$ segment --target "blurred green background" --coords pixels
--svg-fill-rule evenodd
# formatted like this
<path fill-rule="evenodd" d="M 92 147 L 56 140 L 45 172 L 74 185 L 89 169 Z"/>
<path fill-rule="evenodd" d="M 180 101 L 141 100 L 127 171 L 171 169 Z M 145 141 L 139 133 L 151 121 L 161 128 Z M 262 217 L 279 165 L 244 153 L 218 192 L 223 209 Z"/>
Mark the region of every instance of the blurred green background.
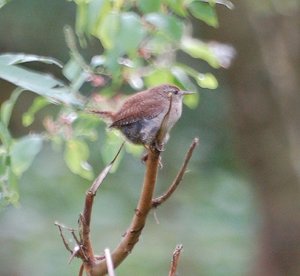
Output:
<path fill-rule="evenodd" d="M 172 131 L 171 138 L 163 155 L 164 168 L 159 172 L 157 194 L 165 190 L 173 178 L 193 137 L 199 137 L 200 143 L 189 166 L 189 172 L 173 197 L 155 211 L 160 224 L 150 215 L 145 229 L 139 242 L 132 253 L 117 270 L 117 275 L 167 275 L 173 250 L 177 244 L 182 243 L 184 247 L 178 270 L 179 275 L 300 275 L 298 266 L 300 259 L 300 196 L 299 143 L 300 139 L 299 122 L 299 79 L 300 63 L 298 26 L 300 14 L 298 1 L 286 1 L 285 5 L 277 1 L 240 1 L 233 12 L 222 7 L 218 8 L 220 28 L 216 30 L 199 23 L 194 26 L 196 34 L 202 38 L 231 44 L 237 49 L 237 57 L 230 69 L 216 72 L 220 85 L 216 91 L 201 90 L 200 103 L 196 110 L 184 108 L 183 116 Z M 62 154 L 45 144 L 43 149 L 22 179 L 20 186 L 20 204 L 17 208 L 10 206 L 0 212 L 0 275 L 77 275 L 80 262 L 74 259 L 68 266 L 69 253 L 64 249 L 54 220 L 75 228 L 89 182 L 70 173 L 64 163 Z M 54 57 L 66 62 L 69 57 L 62 30 L 65 24 L 74 25 L 76 11 L 74 3 L 58 0 L 46 1 L 28 0 L 24 1 L 12 1 L 0 10 L 0 52 L 22 52 Z M 115 174 L 109 174 L 96 198 L 93 215 L 92 236 L 96 251 L 100 253 L 106 247 L 113 249 L 119 242 L 129 223 L 135 208 L 143 178 L 143 165 L 128 153 Z M 23 93 L 16 106 L 11 124 L 11 130 L 15 137 L 42 128 L 37 121 L 30 130 L 22 127 L 20 115 L 30 106 L 34 95 Z M 105 166 L 100 157 L 101 139 L 94 145 L 91 163 L 99 170 Z M 13 87 L 0 79 L 0 101 L 7 99 Z M 92 41 L 88 56 L 97 53 L 99 45 Z M 40 66 L 35 68 L 59 75 L 51 66 Z M 194 64 L 197 69 L 203 68 L 204 64 Z"/>

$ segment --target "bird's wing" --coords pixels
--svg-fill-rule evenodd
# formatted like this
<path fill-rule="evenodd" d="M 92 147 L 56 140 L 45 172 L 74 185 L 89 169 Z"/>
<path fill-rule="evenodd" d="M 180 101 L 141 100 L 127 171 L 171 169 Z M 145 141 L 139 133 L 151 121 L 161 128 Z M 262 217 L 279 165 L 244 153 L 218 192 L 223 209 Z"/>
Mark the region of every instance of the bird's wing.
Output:
<path fill-rule="evenodd" d="M 119 111 L 117 112 L 116 117 L 120 118 L 111 124 L 111 127 L 116 127 L 130 124 L 138 121 L 142 119 L 151 119 L 157 117 L 160 113 L 164 111 L 164 106 L 162 101 L 157 101 L 157 99 L 150 99 L 144 100 L 142 95 L 136 94 L 136 97 L 132 97 L 127 100 Z"/>

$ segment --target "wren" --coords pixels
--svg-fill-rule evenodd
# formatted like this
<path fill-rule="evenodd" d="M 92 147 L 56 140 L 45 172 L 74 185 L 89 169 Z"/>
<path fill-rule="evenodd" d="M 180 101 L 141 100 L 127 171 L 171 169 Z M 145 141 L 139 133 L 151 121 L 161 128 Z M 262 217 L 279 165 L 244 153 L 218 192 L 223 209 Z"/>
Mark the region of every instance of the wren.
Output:
<path fill-rule="evenodd" d="M 173 85 L 163 84 L 135 94 L 127 98 L 119 110 L 115 112 L 107 111 L 91 111 L 97 114 L 109 123 L 109 128 L 114 128 L 120 130 L 123 135 L 131 142 L 135 144 L 141 144 L 152 150 L 162 151 L 169 137 L 169 133 L 171 129 L 181 116 L 183 96 L 195 92 L 183 91 Z"/>

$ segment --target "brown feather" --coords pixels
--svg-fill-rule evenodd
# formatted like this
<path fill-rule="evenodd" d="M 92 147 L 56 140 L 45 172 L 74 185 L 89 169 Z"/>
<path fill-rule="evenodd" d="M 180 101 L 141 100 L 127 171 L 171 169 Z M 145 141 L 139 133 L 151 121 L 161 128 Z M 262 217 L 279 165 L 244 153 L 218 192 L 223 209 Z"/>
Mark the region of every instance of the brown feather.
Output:
<path fill-rule="evenodd" d="M 132 123 L 136 122 L 143 119 L 151 119 L 157 117 L 160 113 L 164 111 L 165 107 L 162 101 L 157 101 L 157 98 L 151 98 L 144 94 L 151 93 L 157 93 L 156 91 L 146 90 L 147 91 L 140 92 L 130 97 L 123 105 L 119 111 L 114 114 L 115 121 L 109 127 L 118 127 Z"/>

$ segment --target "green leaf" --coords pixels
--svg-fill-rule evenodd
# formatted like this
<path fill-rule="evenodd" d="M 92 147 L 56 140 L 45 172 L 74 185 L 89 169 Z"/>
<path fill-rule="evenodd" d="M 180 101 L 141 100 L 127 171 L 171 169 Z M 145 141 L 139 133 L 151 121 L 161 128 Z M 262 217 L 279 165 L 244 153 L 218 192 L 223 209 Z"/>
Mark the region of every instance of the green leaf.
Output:
<path fill-rule="evenodd" d="M 41 97 L 36 97 L 27 112 L 24 113 L 22 117 L 22 122 L 25 127 L 26 127 L 30 126 L 33 122 L 35 117 L 35 114 L 40 110 L 46 106 L 50 104 L 49 103 L 45 98 Z"/>
<path fill-rule="evenodd" d="M 231 10 L 234 9 L 235 6 L 234 5 L 231 1 L 227 0 L 203 0 L 201 1 L 206 2 L 211 3 L 211 2 L 215 4 L 218 4 L 226 6 L 227 8 Z"/>
<path fill-rule="evenodd" d="M 11 0 L 0 0 L 0 9 L 6 4 Z"/>
<path fill-rule="evenodd" d="M 126 151 L 134 156 L 139 157 L 141 156 L 144 150 L 144 148 L 139 145 L 137 145 L 130 143 L 126 143 L 125 145 Z"/>
<path fill-rule="evenodd" d="M 198 72 L 194 69 L 190 67 L 183 64 L 178 63 L 177 66 L 178 67 L 183 70 L 189 75 L 196 80 L 196 81 L 200 87 L 205 88 L 212 89 L 216 89 L 218 86 L 218 82 L 214 75 L 210 73 L 203 74 Z"/>
<path fill-rule="evenodd" d="M 165 1 L 169 6 L 172 10 L 174 12 L 180 16 L 185 17 L 187 15 L 186 6 L 185 8 L 186 2 L 185 4 L 186 0 L 165 0 Z M 150 0 L 149 2 L 151 2 Z"/>
<path fill-rule="evenodd" d="M 147 13 L 156 12 L 160 10 L 161 2 L 161 0 L 137 0 L 137 5 L 140 10 L 144 13 Z"/>
<path fill-rule="evenodd" d="M 112 11 L 104 18 L 102 23 L 97 31 L 97 36 L 101 41 L 102 44 L 105 49 L 110 49 L 114 47 L 115 45 L 115 41 L 120 28 L 120 15 L 118 12 Z"/>
<path fill-rule="evenodd" d="M 80 42 L 84 44 L 85 43 L 84 38 L 84 34 L 87 29 L 88 23 L 88 5 L 87 1 L 80 1 L 80 3 L 77 3 L 76 16 L 76 32 L 78 35 L 80 39 Z"/>
<path fill-rule="evenodd" d="M 127 52 L 128 53 L 134 53 L 143 39 L 146 33 L 146 32 L 143 27 L 141 22 L 141 18 L 136 14 L 132 12 L 125 12 L 127 13 L 122 13 L 120 19 L 120 29 L 118 33 L 117 40 L 118 47 L 121 49 L 121 53 Z"/>
<path fill-rule="evenodd" d="M 191 91 L 197 91 L 197 88 L 192 81 L 188 75 L 183 69 L 178 66 L 173 66 L 171 69 L 171 71 L 176 80 L 179 84 L 181 86 L 186 90 Z"/>
<path fill-rule="evenodd" d="M 196 79 L 197 83 L 203 88 L 212 89 L 216 89 L 218 86 L 218 82 L 214 75 L 210 73 L 205 73 L 207 74 L 198 74 L 197 78 Z"/>
<path fill-rule="evenodd" d="M 161 84 L 168 83 L 173 83 L 174 79 L 170 71 L 171 70 L 157 68 L 159 69 L 154 70 L 151 74 L 150 74 L 145 77 L 145 81 L 147 86 L 149 87 Z"/>
<path fill-rule="evenodd" d="M 12 142 L 12 138 L 9 132 L 7 127 L 6 126 L 1 120 L 0 123 L 0 140 L 6 148 L 7 149 L 9 149 Z"/>
<path fill-rule="evenodd" d="M 62 72 L 65 77 L 71 82 L 75 81 L 80 75 L 82 71 L 81 67 L 75 59 L 71 58 L 65 65 L 63 68 Z"/>
<path fill-rule="evenodd" d="M 218 21 L 216 13 L 214 6 L 209 3 L 204 3 L 200 1 L 192 1 L 188 6 L 188 8 L 190 12 L 194 17 L 203 21 L 207 24 L 214 27 L 218 27 Z"/>
<path fill-rule="evenodd" d="M 71 93 L 70 89 L 66 86 L 60 81 L 49 75 L 35 72 L 15 65 L 8 65 L 0 64 L 0 78 L 4 79 L 22 88 L 36 93 L 40 95 L 48 98 L 55 102 L 78 106 L 78 107 L 82 106 L 82 103 L 76 95 L 77 94 Z"/>
<path fill-rule="evenodd" d="M 6 167 L 6 171 L 4 175 L 0 175 L 0 208 L 12 204 L 16 207 L 19 202 L 18 179 L 17 175 L 15 175 L 12 171 L 10 167 Z"/>
<path fill-rule="evenodd" d="M 114 11 L 107 15 L 104 20 L 98 31 L 98 35 L 104 47 L 105 48 L 114 52 L 118 55 L 118 57 L 126 53 L 133 54 L 137 52 L 137 49 L 140 43 L 143 39 L 146 33 L 141 22 L 141 18 L 135 13 L 131 12 L 118 13 Z"/>
<path fill-rule="evenodd" d="M 63 67 L 62 63 L 58 60 L 54 58 L 50 57 L 49 57 L 34 55 L 19 53 L 14 54 L 8 53 L 6 54 L 4 54 L 0 55 L 0 63 L 7 65 L 13 65 L 30 62 L 40 62 L 48 64 L 52 64 L 56 65 L 61 68 Z"/>
<path fill-rule="evenodd" d="M 0 118 L 3 123 L 7 128 L 11 117 L 12 111 L 13 108 L 19 96 L 23 90 L 24 89 L 16 88 L 12 93 L 10 99 L 6 101 L 1 105 L 0 112 L 1 117 Z"/>
<path fill-rule="evenodd" d="M 220 66 L 219 62 L 217 58 L 214 54 L 212 50 L 203 42 L 197 39 L 195 39 L 188 37 L 186 37 L 181 40 L 181 46 L 180 46 L 182 50 L 191 56 L 195 58 L 199 58 L 205 61 L 211 66 L 215 68 L 219 68 Z"/>
<path fill-rule="evenodd" d="M 65 161 L 69 169 L 74 173 L 86 179 L 91 180 L 93 179 L 93 172 L 91 167 L 88 163 L 87 160 L 89 156 L 89 149 L 86 143 L 82 141 L 74 139 L 72 139 L 67 141 L 64 156 Z"/>
<path fill-rule="evenodd" d="M 39 152 L 41 149 L 43 140 L 41 136 L 37 135 L 29 135 L 15 141 L 12 145 L 10 155 L 11 153 L 11 164 L 13 173 L 14 173 L 18 176 L 22 175 L 29 167 L 33 161 L 35 157 Z"/>
<path fill-rule="evenodd" d="M 181 38 L 183 30 L 183 25 L 182 21 L 178 18 L 174 16 L 157 13 L 152 13 L 145 16 L 145 21 L 154 26 L 156 29 L 155 31 L 173 41 L 179 41 Z"/>
<path fill-rule="evenodd" d="M 85 137 L 92 141 L 96 141 L 98 137 L 98 125 L 102 123 L 97 116 L 91 115 L 84 112 L 80 113 L 77 113 L 78 117 L 74 122 L 73 124 L 74 128 L 73 127 L 75 137 Z"/>
<path fill-rule="evenodd" d="M 110 13 L 112 9 L 112 5 L 110 0 L 92 0 L 94 1 L 90 1 L 89 5 L 88 18 L 89 21 L 88 26 L 90 33 L 96 36 L 97 36 L 97 30 L 102 23 L 104 18 L 106 17 L 106 15 Z"/>
<path fill-rule="evenodd" d="M 183 100 L 184 104 L 188 106 L 189 108 L 193 109 L 197 108 L 198 104 L 199 104 L 199 100 L 200 96 L 199 93 L 194 93 L 196 94 L 193 94 L 185 96 Z"/>

